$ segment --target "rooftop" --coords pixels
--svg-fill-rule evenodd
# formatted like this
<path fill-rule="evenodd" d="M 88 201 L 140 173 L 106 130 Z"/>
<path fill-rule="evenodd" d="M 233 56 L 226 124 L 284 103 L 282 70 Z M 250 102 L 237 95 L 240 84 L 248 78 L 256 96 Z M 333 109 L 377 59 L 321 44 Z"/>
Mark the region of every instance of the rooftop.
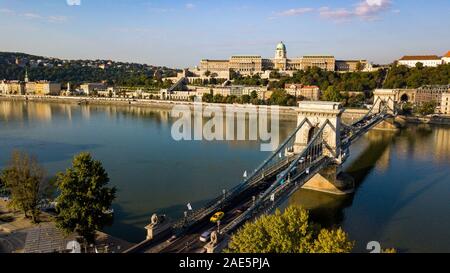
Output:
<path fill-rule="evenodd" d="M 417 56 L 412 55 L 410 56 L 404 56 L 399 60 L 408 61 L 425 60 L 440 60 L 440 58 L 436 55 L 415 55 Z"/>

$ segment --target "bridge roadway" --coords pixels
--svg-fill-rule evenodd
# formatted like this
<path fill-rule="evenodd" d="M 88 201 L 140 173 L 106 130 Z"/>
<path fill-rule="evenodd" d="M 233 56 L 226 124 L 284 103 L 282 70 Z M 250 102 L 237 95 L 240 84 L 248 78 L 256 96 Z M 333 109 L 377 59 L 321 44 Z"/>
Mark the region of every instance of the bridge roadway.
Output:
<path fill-rule="evenodd" d="M 201 253 L 205 251 L 204 246 L 207 244 L 202 242 L 199 239 L 202 233 L 209 230 L 217 230 L 217 226 L 209 221 L 210 215 L 189 229 L 183 236 L 169 244 L 165 247 L 158 250 L 159 253 Z M 276 180 L 276 176 L 273 176 L 265 180 L 262 184 L 256 185 L 248 192 L 224 207 L 225 215 L 221 222 L 221 226 L 225 227 L 229 225 L 245 211 L 253 205 L 253 196 L 256 194 L 265 192 Z M 299 164 L 295 173 L 293 173 L 292 180 L 300 181 L 296 183 L 284 183 L 280 189 L 289 189 L 289 195 L 299 187 L 300 187 L 305 183 L 317 172 L 321 169 L 319 166 L 324 163 L 325 157 L 321 156 L 316 158 L 311 158 L 312 163 L 305 161 Z M 272 210 L 276 208 L 275 203 L 271 202 L 267 208 Z M 230 234 L 240 227 L 238 224 L 235 228 L 228 230 L 227 234 Z M 266 210 L 260 210 L 258 214 L 262 214 L 266 213 Z M 284 168 L 286 168 L 288 164 L 283 164 Z M 276 198 L 280 201 L 281 199 Z M 295 188 L 290 186 L 295 186 Z"/>
<path fill-rule="evenodd" d="M 287 167 L 294 159 L 294 157 L 290 156 L 282 159 L 276 164 L 268 168 L 264 173 L 264 177 L 258 177 L 253 180 L 250 180 L 247 188 L 229 201 L 222 205 L 221 211 L 225 213 L 224 217 L 221 221 L 221 225 L 226 225 L 251 206 L 253 202 L 253 196 L 257 196 L 258 194 L 267 190 L 276 179 L 276 175 Z M 217 225 L 210 222 L 211 214 L 206 214 L 205 216 L 185 230 L 178 236 L 180 237 L 170 241 L 172 234 L 168 234 L 157 241 L 149 243 L 143 250 L 144 252 L 151 253 L 157 252 L 160 253 L 197 252 L 201 252 L 206 243 L 202 243 L 199 239 L 201 234 L 205 231 L 214 229 L 217 230 Z"/>

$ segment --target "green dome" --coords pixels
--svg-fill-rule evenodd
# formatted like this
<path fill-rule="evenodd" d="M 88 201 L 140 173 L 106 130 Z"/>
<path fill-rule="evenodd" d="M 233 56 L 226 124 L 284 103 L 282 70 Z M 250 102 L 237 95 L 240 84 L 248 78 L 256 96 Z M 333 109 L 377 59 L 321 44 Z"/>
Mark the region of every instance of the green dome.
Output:
<path fill-rule="evenodd" d="M 280 42 L 277 46 L 277 50 L 281 50 L 286 51 L 286 47 L 283 42 Z"/>

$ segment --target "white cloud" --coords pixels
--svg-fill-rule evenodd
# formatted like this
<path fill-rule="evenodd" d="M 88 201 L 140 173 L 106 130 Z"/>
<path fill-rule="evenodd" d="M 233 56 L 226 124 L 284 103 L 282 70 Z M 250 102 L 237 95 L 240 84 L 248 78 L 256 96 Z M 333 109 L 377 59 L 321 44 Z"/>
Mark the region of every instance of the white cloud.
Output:
<path fill-rule="evenodd" d="M 67 4 L 67 5 L 72 6 L 80 6 L 81 4 L 81 0 L 66 0 Z"/>
<path fill-rule="evenodd" d="M 311 8 L 294 8 L 292 9 L 291 9 L 276 13 L 276 15 L 281 17 L 286 16 L 293 16 L 300 15 L 313 11 L 313 9 Z"/>
<path fill-rule="evenodd" d="M 354 18 L 359 18 L 365 20 L 372 20 L 377 18 L 380 13 L 387 10 L 391 7 L 391 0 L 363 0 L 358 3 L 352 8 L 342 8 L 332 9 L 328 7 L 323 7 L 319 9 L 320 16 L 326 18 L 339 21 L 346 20 Z"/>
<path fill-rule="evenodd" d="M 317 11 L 320 17 L 337 21 L 343 21 L 350 20 L 355 18 L 359 18 L 365 20 L 371 20 L 375 19 L 383 12 L 387 10 L 391 7 L 391 0 L 360 0 L 357 4 L 352 7 L 342 7 L 338 8 L 322 7 L 317 9 L 307 8 L 295 8 L 275 13 L 276 17 L 280 17 L 293 16 L 301 15 L 307 13 Z M 270 19 L 276 18 L 274 17 L 270 17 Z"/>
<path fill-rule="evenodd" d="M 40 19 L 44 18 L 40 15 L 35 13 L 25 13 L 21 15 L 29 19 Z"/>
<path fill-rule="evenodd" d="M 350 19 L 354 14 L 350 11 L 344 8 L 332 9 L 328 7 L 323 7 L 319 9 L 319 14 L 321 17 L 330 19 L 338 21 L 344 21 Z"/>
<path fill-rule="evenodd" d="M 192 3 L 188 3 L 185 5 L 186 9 L 191 9 L 195 8 L 195 5 Z"/>
<path fill-rule="evenodd" d="M 7 14 L 14 14 L 14 11 L 9 9 L 3 8 L 1 8 L 0 11 L 0 13 Z"/>
<path fill-rule="evenodd" d="M 52 15 L 46 16 L 36 13 L 31 12 L 21 13 L 16 13 L 15 11 L 11 10 L 7 10 L 0 9 L 0 13 L 5 13 L 30 20 L 37 20 L 45 22 L 54 23 L 60 23 L 64 22 L 68 20 L 68 17 L 61 15 Z"/>
<path fill-rule="evenodd" d="M 389 8 L 391 4 L 391 0 L 367 0 L 359 3 L 356 7 L 354 11 L 355 15 L 356 15 L 363 18 L 370 19 L 374 18 L 375 17 L 381 12 Z"/>
<path fill-rule="evenodd" d="M 69 19 L 65 16 L 58 15 L 54 15 L 52 16 L 48 16 L 47 19 L 49 22 L 55 22 L 53 23 L 62 22 L 68 21 L 66 20 Z"/>

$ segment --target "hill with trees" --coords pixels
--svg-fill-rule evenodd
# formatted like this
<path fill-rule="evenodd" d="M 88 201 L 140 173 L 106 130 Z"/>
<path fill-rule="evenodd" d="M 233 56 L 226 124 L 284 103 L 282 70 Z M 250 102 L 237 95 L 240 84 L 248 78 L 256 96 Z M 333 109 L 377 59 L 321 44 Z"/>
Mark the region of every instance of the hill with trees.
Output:
<path fill-rule="evenodd" d="M 424 85 L 445 85 L 450 84 L 450 64 L 441 65 L 437 67 L 424 67 L 422 63 L 418 63 L 415 68 L 411 68 L 404 66 L 400 65 L 400 66 L 395 65 L 390 69 L 383 87 L 388 89 L 397 88 L 416 88 L 420 87 Z"/>
<path fill-rule="evenodd" d="M 177 70 L 164 67 L 160 67 L 143 64 L 118 62 L 107 60 L 65 60 L 32 55 L 21 53 L 16 53 L 0 52 L 0 79 L 15 80 L 23 80 L 25 76 L 25 71 L 28 71 L 28 75 L 31 80 L 46 80 L 60 82 L 64 84 L 70 82 L 76 85 L 85 82 L 97 82 L 106 81 L 107 83 L 122 86 L 140 86 L 150 88 L 158 88 L 163 85 L 162 78 L 167 77 L 176 76 Z"/>

